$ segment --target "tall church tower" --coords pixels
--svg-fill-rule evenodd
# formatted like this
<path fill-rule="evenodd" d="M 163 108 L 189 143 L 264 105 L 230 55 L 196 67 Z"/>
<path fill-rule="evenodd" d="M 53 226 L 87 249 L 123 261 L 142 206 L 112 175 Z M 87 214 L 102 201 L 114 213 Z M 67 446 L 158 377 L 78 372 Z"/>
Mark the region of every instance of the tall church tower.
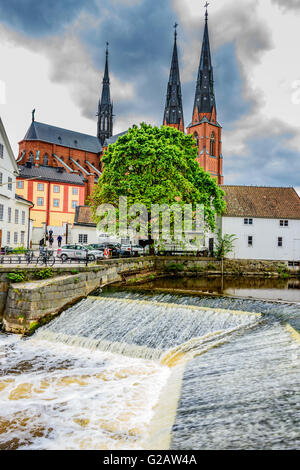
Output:
<path fill-rule="evenodd" d="M 204 34 L 201 55 L 196 88 L 195 99 L 193 111 L 192 122 L 187 129 L 187 133 L 193 135 L 198 147 L 198 156 L 197 160 L 203 169 L 210 173 L 212 177 L 216 177 L 218 184 L 223 184 L 223 167 L 222 144 L 221 136 L 222 132 L 222 128 L 217 121 L 216 101 L 214 90 L 214 81 L 211 57 L 208 27 L 208 20 L 207 3 L 206 8 Z"/>
<path fill-rule="evenodd" d="M 177 45 L 177 24 L 175 24 L 175 32 L 173 53 L 170 73 L 167 91 L 167 95 L 165 108 L 163 125 L 167 126 L 174 127 L 178 129 L 184 133 L 184 122 L 182 100 L 181 87 L 179 67 Z"/>
<path fill-rule="evenodd" d="M 108 64 L 108 44 L 107 42 L 106 54 L 105 73 L 104 73 L 102 93 L 101 100 L 99 101 L 98 112 L 98 119 L 97 136 L 103 146 L 106 139 L 110 138 L 113 134 L 113 106 L 111 102 L 110 93 L 110 82 Z"/>

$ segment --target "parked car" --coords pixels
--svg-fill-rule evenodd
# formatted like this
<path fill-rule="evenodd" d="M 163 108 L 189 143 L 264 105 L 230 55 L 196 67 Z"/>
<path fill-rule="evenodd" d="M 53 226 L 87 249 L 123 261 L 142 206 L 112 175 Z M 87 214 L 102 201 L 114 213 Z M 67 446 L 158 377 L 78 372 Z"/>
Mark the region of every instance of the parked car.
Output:
<path fill-rule="evenodd" d="M 99 250 L 104 253 L 106 251 L 104 250 L 109 250 L 110 256 L 111 257 L 115 258 L 119 258 L 121 254 L 120 245 L 118 244 L 106 243 L 102 243 L 100 244 L 94 244 L 88 245 L 94 250 Z"/>
<path fill-rule="evenodd" d="M 141 246 L 137 245 L 126 244 L 122 244 L 121 247 L 121 255 L 122 257 L 139 256 L 144 254 L 144 250 Z"/>
<path fill-rule="evenodd" d="M 104 255 L 102 251 L 92 249 L 91 247 L 80 245 L 66 245 L 62 247 L 57 256 L 60 257 L 63 262 L 67 261 L 68 259 L 72 259 L 85 260 L 87 256 L 89 261 L 94 261 L 98 259 L 102 259 Z"/>

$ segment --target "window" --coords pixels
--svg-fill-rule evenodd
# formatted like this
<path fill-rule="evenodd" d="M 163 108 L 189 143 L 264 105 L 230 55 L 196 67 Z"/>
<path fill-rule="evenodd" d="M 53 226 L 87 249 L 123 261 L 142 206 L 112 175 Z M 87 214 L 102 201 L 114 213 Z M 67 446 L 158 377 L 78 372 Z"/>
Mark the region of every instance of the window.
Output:
<path fill-rule="evenodd" d="M 18 233 L 16 232 L 14 232 L 14 244 L 17 244 L 18 242 Z"/>
<path fill-rule="evenodd" d="M 60 193 L 60 186 L 55 185 L 54 188 L 54 193 Z"/>
<path fill-rule="evenodd" d="M 2 186 L 3 180 L 3 173 L 0 173 L 0 183 Z"/>
<path fill-rule="evenodd" d="M 215 156 L 215 134 L 216 133 L 212 132 L 210 140 L 210 154 L 211 156 Z"/>
<path fill-rule="evenodd" d="M 8 230 L 7 235 L 7 243 L 9 246 L 11 239 L 10 233 Z"/>
<path fill-rule="evenodd" d="M 10 176 L 8 179 L 8 190 L 12 191 L 12 179 Z"/>
<path fill-rule="evenodd" d="M 253 225 L 253 220 L 252 218 L 248 219 L 250 218 L 245 218 L 244 221 L 244 225 Z"/>
<path fill-rule="evenodd" d="M 76 209 L 78 205 L 78 202 L 76 201 L 72 201 L 72 209 Z"/>
<path fill-rule="evenodd" d="M 12 217 L 12 210 L 9 206 L 8 211 L 8 223 L 11 223 Z"/>
<path fill-rule="evenodd" d="M 253 247 L 253 236 L 248 236 L 248 247 Z"/>
<path fill-rule="evenodd" d="M 30 163 L 34 163 L 34 156 L 32 152 L 30 152 L 28 160 Z"/>
<path fill-rule="evenodd" d="M 38 198 L 37 201 L 37 205 L 39 206 L 43 206 L 44 204 L 44 198 Z"/>
<path fill-rule="evenodd" d="M 58 208 L 59 206 L 59 201 L 60 203 L 59 199 L 54 199 L 53 202 L 53 207 L 54 207 Z"/>
<path fill-rule="evenodd" d="M 45 154 L 43 158 L 43 164 L 44 166 L 48 166 L 48 163 L 49 159 L 47 154 Z"/>
<path fill-rule="evenodd" d="M 283 238 L 282 237 L 278 237 L 278 247 L 283 247 Z"/>
<path fill-rule="evenodd" d="M 4 148 L 3 144 L 0 144 L 0 158 L 4 159 L 3 158 L 4 154 Z"/>
<path fill-rule="evenodd" d="M 199 147 L 199 138 L 198 133 L 195 132 L 194 134 L 194 138 L 196 141 L 197 147 Z"/>
<path fill-rule="evenodd" d="M 22 225 L 25 225 L 25 220 L 26 216 L 25 211 L 22 211 Z"/>
<path fill-rule="evenodd" d="M 288 227 L 289 225 L 289 221 L 287 220 L 280 220 L 280 227 Z"/>
<path fill-rule="evenodd" d="M 88 235 L 86 234 L 79 234 L 78 238 L 78 242 L 80 243 L 87 244 L 88 242 Z"/>
<path fill-rule="evenodd" d="M 21 233 L 21 244 L 24 245 L 25 241 L 25 233 L 23 230 Z"/>
<path fill-rule="evenodd" d="M 78 188 L 73 188 L 72 191 L 73 196 L 74 195 L 78 195 Z"/>
<path fill-rule="evenodd" d="M 22 181 L 17 181 L 17 188 L 19 189 L 23 189 L 24 187 L 24 182 Z"/>
<path fill-rule="evenodd" d="M 4 213 L 4 205 L 2 204 L 0 204 L 0 221 L 3 221 Z"/>
<path fill-rule="evenodd" d="M 18 224 L 19 222 L 19 210 L 16 209 L 15 212 L 15 224 Z"/>
<path fill-rule="evenodd" d="M 44 184 L 43 183 L 39 183 L 38 186 L 38 191 L 44 191 Z"/>

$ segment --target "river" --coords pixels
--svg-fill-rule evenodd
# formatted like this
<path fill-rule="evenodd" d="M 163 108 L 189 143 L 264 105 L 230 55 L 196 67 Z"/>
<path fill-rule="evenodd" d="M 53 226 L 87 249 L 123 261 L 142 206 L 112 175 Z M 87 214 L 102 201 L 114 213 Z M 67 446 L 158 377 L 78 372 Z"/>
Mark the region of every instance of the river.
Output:
<path fill-rule="evenodd" d="M 0 334 L 0 449 L 193 449 L 300 449 L 299 435 L 300 319 L 300 299 L 294 300 L 295 289 L 275 288 L 282 293 L 268 301 L 238 297 L 242 292 L 233 291 L 236 297 L 213 295 L 214 288 L 193 283 L 182 285 L 182 279 L 173 279 L 146 286 L 150 291 L 109 289 L 98 296 L 91 296 L 66 311 L 29 338 Z M 179 289 L 195 291 L 193 295 L 174 294 Z M 173 292 L 153 292 L 153 289 L 173 289 Z M 222 291 L 230 288 L 223 284 Z"/>

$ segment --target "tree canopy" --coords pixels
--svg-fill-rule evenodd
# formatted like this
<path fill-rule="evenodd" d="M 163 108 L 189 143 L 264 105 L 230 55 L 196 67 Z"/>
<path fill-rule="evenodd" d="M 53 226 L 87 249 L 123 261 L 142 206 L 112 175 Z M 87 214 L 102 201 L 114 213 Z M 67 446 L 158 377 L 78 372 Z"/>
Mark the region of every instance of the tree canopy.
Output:
<path fill-rule="evenodd" d="M 215 229 L 215 214 L 221 214 L 225 208 L 224 193 L 213 178 L 201 168 L 196 160 L 197 156 L 197 150 L 195 141 L 191 135 L 185 135 L 177 129 L 163 126 L 159 128 L 143 123 L 139 126 L 134 126 L 114 144 L 109 146 L 103 157 L 103 172 L 91 198 L 91 204 L 95 218 L 97 207 L 101 204 L 113 204 L 117 209 L 119 202 L 119 197 L 124 196 L 128 197 L 128 205 L 139 204 L 144 204 L 149 212 L 152 204 L 166 204 L 171 205 L 175 203 L 196 205 L 201 203 L 204 207 L 205 221 L 211 229 Z"/>

